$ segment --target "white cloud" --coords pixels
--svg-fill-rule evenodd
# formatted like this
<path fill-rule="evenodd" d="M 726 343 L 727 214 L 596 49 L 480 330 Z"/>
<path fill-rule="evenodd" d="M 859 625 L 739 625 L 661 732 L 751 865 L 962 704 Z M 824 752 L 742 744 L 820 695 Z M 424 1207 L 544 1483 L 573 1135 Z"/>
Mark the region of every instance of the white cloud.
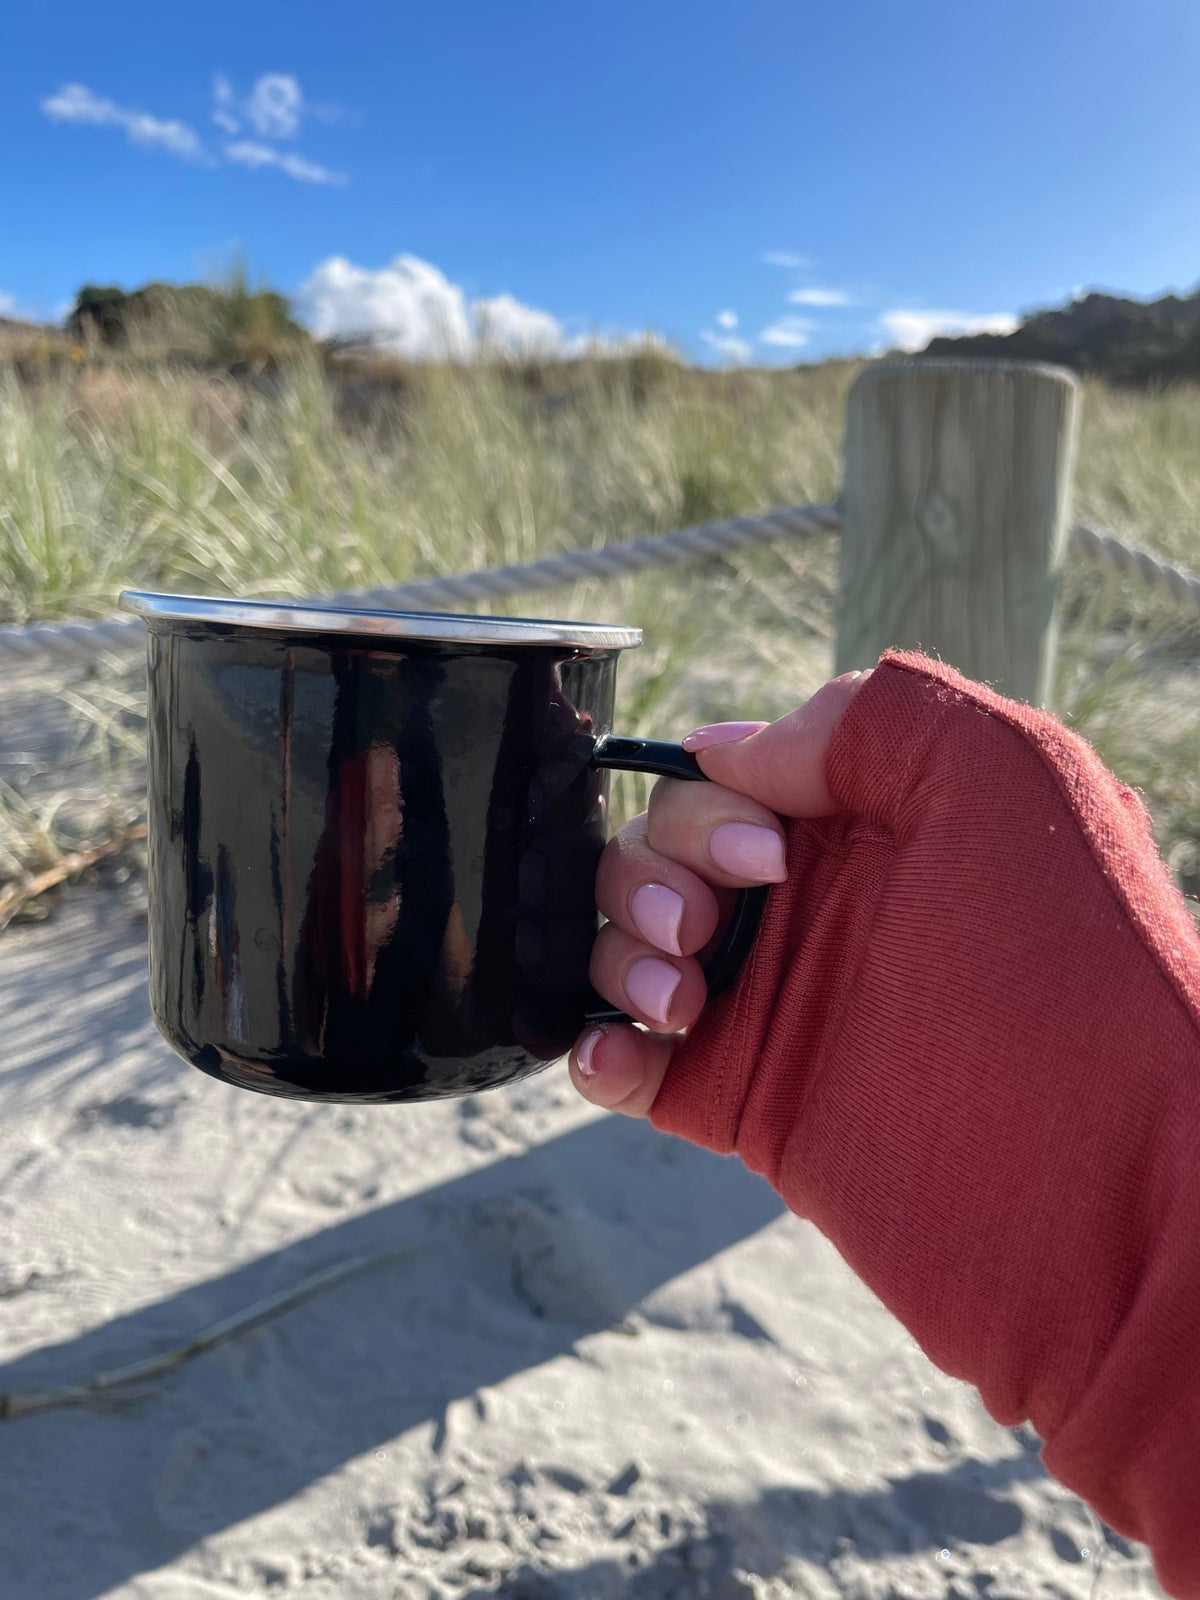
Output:
<path fill-rule="evenodd" d="M 604 353 L 646 345 L 649 341 L 617 333 L 595 336 L 569 334 L 557 317 L 506 294 L 472 300 L 433 265 L 412 255 L 401 255 L 377 271 L 357 265 L 340 256 L 321 261 L 297 294 L 297 306 L 317 338 L 361 337 L 408 359 L 466 359 L 475 355 L 512 355 L 573 356 L 587 352 Z"/>
<path fill-rule="evenodd" d="M 299 134 L 303 117 L 309 114 L 328 122 L 339 108 L 308 106 L 297 79 L 290 74 L 274 72 L 261 75 L 244 98 L 239 98 L 229 80 L 222 73 L 214 76 L 212 120 L 228 133 L 235 136 L 247 126 L 258 138 L 240 138 L 225 144 L 222 152 L 227 162 L 255 170 L 270 168 L 282 172 L 297 181 L 314 184 L 345 184 L 346 176 L 297 153 L 276 149 L 275 144 L 262 142 L 294 139 Z"/>
<path fill-rule="evenodd" d="M 178 156 L 210 166 L 219 165 L 192 128 L 177 120 L 166 120 L 120 106 L 80 84 L 68 84 L 43 102 L 41 108 L 50 119 L 78 124 L 122 129 L 133 142 L 159 146 Z M 219 73 L 214 77 L 212 120 L 229 135 L 236 135 L 247 122 L 264 139 L 290 139 L 299 131 L 304 103 L 298 80 L 286 74 L 272 73 L 259 77 L 246 101 L 239 101 L 229 80 Z M 282 151 L 260 140 L 244 138 L 223 145 L 224 162 L 255 170 L 267 168 L 277 169 L 297 181 L 312 184 L 343 184 L 346 176 L 292 151 Z"/>
<path fill-rule="evenodd" d="M 374 270 L 357 266 L 344 257 L 332 257 L 319 264 L 299 291 L 297 302 L 316 337 L 369 337 L 396 353 L 416 360 L 431 356 L 458 357 L 468 355 L 473 340 L 464 292 L 432 265 L 410 255 L 397 256 L 387 267 Z"/>
<path fill-rule="evenodd" d="M 562 324 L 550 313 L 523 304 L 510 295 L 504 294 L 496 297 L 474 301 L 470 308 L 477 341 L 484 350 L 531 355 L 551 355 L 560 352 L 577 341 L 566 341 Z"/>
<path fill-rule="evenodd" d="M 149 146 L 157 146 L 185 159 L 202 160 L 205 156 L 203 145 L 194 130 L 178 120 L 163 120 L 146 113 L 119 106 L 115 102 L 99 96 L 82 84 L 72 83 L 63 86 L 58 92 L 41 103 L 42 112 L 53 120 L 79 124 L 123 129 L 133 142 Z"/>
<path fill-rule="evenodd" d="M 801 348 L 809 342 L 809 332 L 813 325 L 810 319 L 794 316 L 788 316 L 763 329 L 759 336 L 760 341 L 769 346 L 792 349 Z"/>
<path fill-rule="evenodd" d="M 922 350 L 935 335 L 942 334 L 1009 333 L 1016 329 L 1018 318 L 1009 312 L 980 315 L 955 311 L 895 309 L 884 313 L 880 319 L 880 325 L 889 338 L 891 347 L 907 351 Z"/>
<path fill-rule="evenodd" d="M 214 105 L 211 119 L 228 134 L 235 135 L 240 131 L 241 123 L 237 112 L 236 101 L 231 84 L 222 74 L 216 74 L 213 83 Z"/>
<path fill-rule="evenodd" d="M 774 251 L 764 252 L 762 259 L 765 264 L 796 270 L 802 270 L 810 265 L 808 258 L 786 252 Z"/>
<path fill-rule="evenodd" d="M 736 329 L 738 325 L 738 317 L 736 312 L 732 310 L 723 310 L 717 313 L 715 320 L 719 327 L 726 330 Z"/>
<path fill-rule="evenodd" d="M 245 103 L 245 114 L 258 135 L 265 138 L 293 138 L 298 133 L 303 109 L 303 97 L 297 80 L 291 74 L 269 73 L 259 77 Z"/>
<path fill-rule="evenodd" d="M 0 291 L 0 316 L 11 316 L 16 311 L 16 300 L 14 295 Z"/>
<path fill-rule="evenodd" d="M 297 181 L 319 184 L 344 184 L 347 180 L 344 174 L 338 173 L 291 152 L 282 152 L 256 141 L 243 140 L 224 145 L 224 154 L 227 161 L 255 170 L 267 167 L 280 170 Z"/>
<path fill-rule="evenodd" d="M 231 136 L 239 133 L 246 122 L 261 139 L 293 139 L 299 133 L 303 116 L 311 112 L 326 121 L 333 120 L 330 113 L 338 113 L 339 107 L 309 107 L 305 102 L 298 80 L 292 74 L 268 73 L 258 77 L 245 99 L 239 99 L 230 81 L 222 74 L 214 75 L 212 120 Z"/>
<path fill-rule="evenodd" d="M 786 297 L 787 301 L 792 304 L 814 307 L 840 307 L 852 304 L 852 298 L 846 291 L 834 288 L 824 288 L 814 287 L 792 290 Z"/>
<path fill-rule="evenodd" d="M 751 345 L 746 341 L 736 336 L 717 334 L 710 330 L 702 330 L 700 335 L 703 341 L 725 360 L 734 363 L 743 363 L 749 360 L 751 353 Z"/>
<path fill-rule="evenodd" d="M 307 117 L 330 126 L 362 127 L 364 120 L 362 113 L 333 102 L 315 103 L 305 100 L 304 105 L 304 112 Z"/>

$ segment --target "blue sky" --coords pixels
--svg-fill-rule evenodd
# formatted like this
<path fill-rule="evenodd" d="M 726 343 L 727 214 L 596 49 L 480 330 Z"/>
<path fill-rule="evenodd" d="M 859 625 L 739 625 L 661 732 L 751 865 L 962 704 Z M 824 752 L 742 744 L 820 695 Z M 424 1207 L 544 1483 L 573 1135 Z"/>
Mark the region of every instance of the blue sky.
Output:
<path fill-rule="evenodd" d="M 318 332 L 375 331 L 399 350 L 465 349 L 474 338 L 561 348 L 653 330 L 696 360 L 786 362 L 922 341 L 937 325 L 984 325 L 1097 285 L 1146 296 L 1200 281 L 1200 7 L 1192 0 L 1010 0 L 1010 4 L 671 0 L 445 0 L 416 7 L 403 0 L 248 0 L 177 7 L 155 0 L 13 4 L 0 20 L 0 311 L 54 317 L 82 283 L 214 278 L 240 253 L 252 275 L 288 292 Z"/>

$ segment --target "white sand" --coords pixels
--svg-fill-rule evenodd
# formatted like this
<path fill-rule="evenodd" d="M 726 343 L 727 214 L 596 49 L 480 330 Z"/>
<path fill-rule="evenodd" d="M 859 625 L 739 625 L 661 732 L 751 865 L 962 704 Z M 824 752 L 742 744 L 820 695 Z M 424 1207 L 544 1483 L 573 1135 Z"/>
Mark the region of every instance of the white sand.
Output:
<path fill-rule="evenodd" d="M 293 1105 L 228 1089 L 183 1066 L 157 1037 L 146 1008 L 143 934 L 122 891 L 76 891 L 43 925 L 15 927 L 0 939 L 0 1390 L 26 1390 L 69 1382 L 183 1345 L 201 1328 L 340 1260 L 380 1254 L 377 1265 L 148 1385 L 132 1408 L 59 1410 L 0 1423 L 0 1600 L 304 1595 L 305 1600 L 443 1596 L 569 1597 L 902 1596 L 1090 1596 L 1101 1550 L 1100 1597 L 1157 1594 L 1144 1553 L 1102 1536 L 1078 1501 L 1042 1473 L 1030 1443 L 991 1422 L 970 1392 L 938 1374 L 817 1234 L 740 1167 L 581 1105 L 560 1070 L 472 1101 L 370 1109 Z"/>

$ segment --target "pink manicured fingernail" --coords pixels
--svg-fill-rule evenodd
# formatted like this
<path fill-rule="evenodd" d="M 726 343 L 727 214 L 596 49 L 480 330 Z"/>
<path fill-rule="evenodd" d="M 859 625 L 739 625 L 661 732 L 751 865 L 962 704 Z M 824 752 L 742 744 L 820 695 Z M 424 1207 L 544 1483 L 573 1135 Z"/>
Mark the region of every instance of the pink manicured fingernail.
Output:
<path fill-rule="evenodd" d="M 656 1021 L 666 1023 L 672 998 L 681 980 L 681 973 L 673 965 L 655 958 L 643 958 L 633 963 L 626 975 L 625 986 L 627 994 L 636 1009 Z"/>
<path fill-rule="evenodd" d="M 722 743 L 741 741 L 767 726 L 766 722 L 742 722 L 733 721 L 703 726 L 686 735 L 681 742 L 684 749 L 694 753 Z"/>
<path fill-rule="evenodd" d="M 648 943 L 676 955 L 683 954 L 679 942 L 679 934 L 684 907 L 683 897 L 666 886 L 651 883 L 640 886 L 631 897 L 630 910 L 635 926 Z"/>
<path fill-rule="evenodd" d="M 579 1071 L 583 1076 L 588 1077 L 594 1076 L 597 1070 L 593 1062 L 593 1057 L 596 1047 L 605 1034 L 606 1030 L 602 1028 L 595 1028 L 585 1035 L 576 1052 L 576 1064 Z"/>
<path fill-rule="evenodd" d="M 732 876 L 755 882 L 782 882 L 786 877 L 783 841 L 780 836 L 767 827 L 739 822 L 730 822 L 716 827 L 710 837 L 710 853 L 715 863 Z"/>

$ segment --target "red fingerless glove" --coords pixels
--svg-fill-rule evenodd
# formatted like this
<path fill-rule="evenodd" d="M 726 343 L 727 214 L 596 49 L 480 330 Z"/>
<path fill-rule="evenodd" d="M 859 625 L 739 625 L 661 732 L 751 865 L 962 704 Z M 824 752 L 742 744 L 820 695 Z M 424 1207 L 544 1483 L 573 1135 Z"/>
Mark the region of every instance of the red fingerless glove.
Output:
<path fill-rule="evenodd" d="M 1029 1419 L 1045 1441 L 1045 1464 L 1119 1532 L 1150 1544 L 1163 1585 L 1176 1596 L 1200 1596 L 1200 937 L 1156 850 L 1142 803 L 1105 769 L 1093 749 L 1050 716 L 1006 700 L 921 657 L 890 653 L 851 703 L 832 740 L 827 777 L 844 815 L 789 825 L 789 879 L 772 890 L 757 942 L 734 988 L 712 1003 L 674 1059 L 651 1115 L 657 1127 L 741 1158 L 769 1179 L 793 1211 L 814 1221 L 942 1369 L 975 1385 L 992 1415 L 1007 1426 Z"/>

